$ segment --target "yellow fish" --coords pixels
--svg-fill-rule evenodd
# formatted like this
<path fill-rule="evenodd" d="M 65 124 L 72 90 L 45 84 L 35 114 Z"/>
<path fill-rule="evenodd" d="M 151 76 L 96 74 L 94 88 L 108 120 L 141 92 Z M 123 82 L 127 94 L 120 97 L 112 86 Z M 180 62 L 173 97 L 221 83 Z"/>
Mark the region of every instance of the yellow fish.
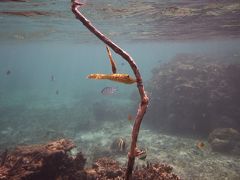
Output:
<path fill-rule="evenodd" d="M 131 77 L 127 74 L 91 74 L 87 76 L 87 78 L 92 79 L 105 79 L 118 82 L 128 84 L 132 84 L 136 82 L 136 79 L 135 79 Z"/>

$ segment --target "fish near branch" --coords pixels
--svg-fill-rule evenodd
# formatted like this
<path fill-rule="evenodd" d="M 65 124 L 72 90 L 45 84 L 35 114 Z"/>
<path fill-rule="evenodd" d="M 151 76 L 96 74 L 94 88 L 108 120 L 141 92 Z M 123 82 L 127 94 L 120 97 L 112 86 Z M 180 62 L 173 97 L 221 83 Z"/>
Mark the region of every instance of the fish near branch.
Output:
<path fill-rule="evenodd" d="M 134 79 L 127 74 L 91 74 L 87 76 L 87 78 L 92 79 L 97 79 L 97 80 L 101 79 L 105 79 L 113 81 L 122 83 L 127 84 L 132 84 L 136 82 L 136 79 Z"/>
<path fill-rule="evenodd" d="M 102 41 L 111 48 L 114 52 L 118 54 L 124 59 L 128 62 L 136 78 L 137 87 L 140 95 L 141 101 L 139 105 L 135 121 L 133 126 L 131 144 L 130 148 L 130 152 L 128 154 L 128 163 L 126 172 L 125 177 L 126 180 L 128 180 L 132 179 L 132 173 L 134 165 L 136 148 L 138 136 L 141 124 L 143 118 L 148 106 L 149 99 L 144 89 L 144 85 L 143 84 L 141 75 L 137 66 L 135 62 L 131 56 L 129 54 L 114 43 L 97 29 L 91 24 L 91 22 L 77 9 L 83 5 L 84 4 L 77 0 L 72 0 L 72 11 L 75 15 L 76 19 L 80 20 L 86 28 L 99 38 Z"/>

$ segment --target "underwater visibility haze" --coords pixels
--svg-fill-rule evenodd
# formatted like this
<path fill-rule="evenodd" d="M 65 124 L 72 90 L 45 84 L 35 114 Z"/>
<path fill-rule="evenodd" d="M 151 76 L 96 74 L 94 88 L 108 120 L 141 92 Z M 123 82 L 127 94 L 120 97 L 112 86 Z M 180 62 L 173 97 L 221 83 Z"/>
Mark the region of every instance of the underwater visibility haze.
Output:
<path fill-rule="evenodd" d="M 150 162 L 156 161 L 170 165 L 174 173 L 178 175 L 181 179 L 234 180 L 240 179 L 240 83 L 240 0 L 211 1 L 207 0 L 175 0 L 171 1 L 155 0 L 84 0 L 80 11 L 103 33 L 133 57 L 141 73 L 146 91 L 150 99 L 147 112 L 143 119 L 137 146 L 145 152 L 142 156 L 136 159 L 136 167 L 146 165 Z M 107 80 L 94 80 L 86 78 L 93 73 L 111 74 L 112 70 L 105 44 L 98 39 L 76 19 L 71 10 L 71 0 L 5 0 L 0 2 L 0 155 L 0 180 L 2 173 L 1 168 L 4 164 L 4 153 L 18 146 L 40 144 L 64 138 L 73 140 L 77 147 L 70 152 L 75 156 L 77 151 L 81 151 L 86 158 L 86 166 L 90 167 L 95 160 L 102 157 L 110 157 L 125 166 L 130 145 L 132 127 L 140 98 L 135 84 L 125 84 Z M 112 55 L 117 67 L 117 73 L 127 74 L 134 77 L 128 62 L 112 51 Z"/>

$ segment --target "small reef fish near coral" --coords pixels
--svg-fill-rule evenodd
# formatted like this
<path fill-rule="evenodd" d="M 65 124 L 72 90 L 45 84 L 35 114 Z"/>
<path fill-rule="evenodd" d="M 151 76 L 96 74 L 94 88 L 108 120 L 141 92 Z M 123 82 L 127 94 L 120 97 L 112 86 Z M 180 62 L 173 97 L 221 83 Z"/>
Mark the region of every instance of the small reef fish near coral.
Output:
<path fill-rule="evenodd" d="M 135 157 L 136 157 L 141 160 L 145 160 L 147 156 L 147 151 L 143 149 L 140 149 L 136 148 L 135 151 Z"/>
<path fill-rule="evenodd" d="M 106 87 L 102 89 L 101 92 L 103 95 L 110 95 L 114 94 L 117 90 L 117 88 L 115 87 Z"/>
<path fill-rule="evenodd" d="M 55 81 L 55 76 L 53 75 L 51 75 L 50 81 Z"/>
<path fill-rule="evenodd" d="M 10 75 L 11 73 L 11 71 L 9 70 L 7 70 L 6 75 Z"/>
<path fill-rule="evenodd" d="M 126 143 L 124 139 L 123 138 L 119 138 L 118 141 L 118 147 L 120 151 L 124 151 L 126 147 Z"/>
<path fill-rule="evenodd" d="M 138 160 L 139 159 L 144 161 L 146 159 L 147 155 L 146 151 L 144 151 L 138 156 Z"/>
<path fill-rule="evenodd" d="M 201 150 L 204 148 L 205 144 L 204 143 L 200 141 L 201 142 L 197 142 L 196 147 Z"/>
<path fill-rule="evenodd" d="M 128 114 L 128 121 L 133 121 L 133 118 L 131 114 Z"/>

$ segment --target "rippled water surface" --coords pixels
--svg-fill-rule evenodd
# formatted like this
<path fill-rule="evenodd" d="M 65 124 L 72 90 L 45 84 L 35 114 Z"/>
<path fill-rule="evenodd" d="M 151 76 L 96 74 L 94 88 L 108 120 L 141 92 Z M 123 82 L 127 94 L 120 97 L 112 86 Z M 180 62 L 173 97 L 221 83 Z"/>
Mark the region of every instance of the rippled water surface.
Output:
<path fill-rule="evenodd" d="M 173 1 L 166 1 L 140 0 L 136 1 L 118 0 L 102 0 L 104 1 L 85 0 L 86 5 L 82 7 L 82 12 L 100 29 L 105 33 L 114 39 L 119 40 L 169 40 L 204 39 L 214 38 L 223 36 L 228 38 L 237 37 L 240 35 L 239 28 L 240 8 L 239 1 L 234 0 L 226 1 L 201 1 L 197 0 L 193 1 L 189 0 Z M 13 39 L 24 40 L 57 40 L 68 40 L 80 42 L 85 41 L 95 40 L 75 19 L 70 10 L 70 1 L 64 0 L 51 0 L 47 1 L 27 0 L 18 2 L 4 1 L 0 4 L 0 21 L 1 23 L 0 36 L 2 40 L 9 40 Z"/>

